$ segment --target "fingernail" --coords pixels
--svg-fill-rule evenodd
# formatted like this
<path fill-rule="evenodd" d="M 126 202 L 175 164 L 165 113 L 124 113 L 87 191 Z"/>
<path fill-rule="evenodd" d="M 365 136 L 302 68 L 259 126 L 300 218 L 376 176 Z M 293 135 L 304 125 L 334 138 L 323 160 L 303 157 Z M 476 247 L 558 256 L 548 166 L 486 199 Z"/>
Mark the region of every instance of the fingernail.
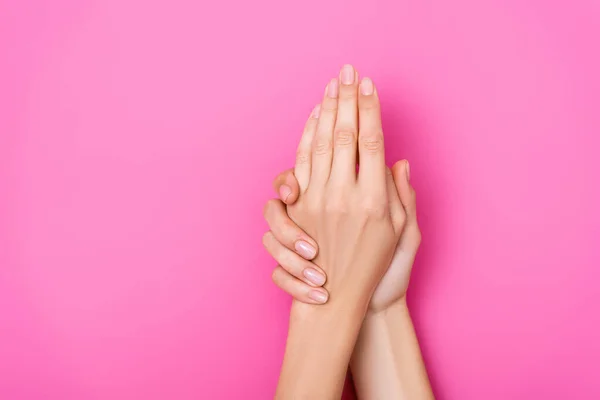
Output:
<path fill-rule="evenodd" d="M 317 302 L 322 304 L 326 302 L 328 297 L 326 293 L 324 291 L 316 290 L 312 290 L 308 292 L 308 297 Z"/>
<path fill-rule="evenodd" d="M 319 104 L 315 106 L 312 112 L 312 115 L 310 115 L 314 118 L 318 118 L 320 114 L 321 105 Z"/>
<path fill-rule="evenodd" d="M 341 78 L 342 84 L 349 85 L 353 84 L 355 75 L 354 68 L 350 65 L 344 65 L 341 72 Z"/>
<path fill-rule="evenodd" d="M 324 275 L 318 271 L 312 268 L 307 268 L 303 271 L 303 275 L 307 278 L 307 280 L 314 284 L 318 286 L 320 286 L 324 284 L 326 279 Z"/>
<path fill-rule="evenodd" d="M 338 94 L 338 80 L 336 79 L 332 79 L 328 85 L 327 90 L 327 96 L 331 98 L 337 98 Z"/>
<path fill-rule="evenodd" d="M 299 240 L 295 242 L 295 248 L 298 253 L 299 254 L 306 259 L 313 259 L 316 254 L 316 249 L 311 245 L 307 242 L 302 240 Z"/>
<path fill-rule="evenodd" d="M 406 161 L 406 170 L 407 180 L 410 181 L 410 165 L 408 161 Z"/>
<path fill-rule="evenodd" d="M 369 78 L 363 78 L 360 85 L 361 94 L 366 95 L 364 96 L 372 95 L 374 91 L 373 81 Z"/>
<path fill-rule="evenodd" d="M 286 185 L 282 185 L 279 190 L 279 193 L 281 200 L 285 202 L 291 193 L 292 191 L 290 187 Z"/>

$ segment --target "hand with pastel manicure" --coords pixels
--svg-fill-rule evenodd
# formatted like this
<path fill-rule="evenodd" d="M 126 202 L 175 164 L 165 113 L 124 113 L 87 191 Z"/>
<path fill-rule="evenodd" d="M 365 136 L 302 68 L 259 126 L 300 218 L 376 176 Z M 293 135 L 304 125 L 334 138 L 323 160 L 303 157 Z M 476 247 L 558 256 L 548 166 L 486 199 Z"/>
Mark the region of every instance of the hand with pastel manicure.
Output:
<path fill-rule="evenodd" d="M 295 174 L 283 174 L 276 180 L 276 189 L 284 202 L 272 199 L 265 208 L 265 216 L 272 230 L 263 237 L 263 244 L 279 263 L 273 274 L 274 281 L 295 297 L 308 303 L 324 303 L 329 296 L 321 287 L 326 281 L 325 271 L 317 265 L 324 262 L 329 270 L 344 256 L 344 264 L 369 262 L 378 264 L 379 272 L 374 274 L 364 268 L 366 280 L 378 279 L 387 268 L 390 255 L 380 251 L 379 245 L 394 249 L 405 221 L 405 212 L 389 170 L 386 176 L 378 98 L 371 79 L 365 78 L 358 89 L 358 76 L 350 66 L 348 71 L 342 70 L 339 80 L 334 78 L 327 87 L 323 102 L 315 108 L 307 123 L 298 149 Z M 344 236 L 353 230 L 351 224 L 363 224 L 374 229 L 376 219 L 389 229 L 372 233 L 367 230 L 352 237 Z M 371 305 L 387 301 L 390 290 L 380 290 Z M 338 280 L 348 279 L 345 287 L 354 281 L 343 272 L 337 272 Z M 300 229 L 298 225 L 312 227 L 312 237 Z M 358 153 L 361 157 L 361 170 L 357 175 L 356 168 Z M 335 270 L 333 276 L 326 285 L 331 287 L 336 285 Z M 326 251 L 317 255 L 317 242 Z M 335 226 L 337 230 L 332 232 L 330 226 Z M 321 222 L 328 228 L 318 227 Z M 316 262 L 308 262 L 316 256 Z M 403 163 L 399 168 L 407 168 Z"/>
<path fill-rule="evenodd" d="M 287 170 L 278 175 L 273 184 L 276 192 L 280 194 L 281 200 L 273 199 L 266 203 L 265 210 L 265 218 L 271 230 L 265 235 L 264 243 L 268 253 L 280 264 L 274 269 L 272 277 L 275 284 L 301 302 L 321 304 L 327 302 L 328 292 L 322 286 L 326 279 L 323 271 L 312 262 L 318 248 L 316 243 L 290 219 L 286 212 L 285 204 L 292 205 L 298 197 L 299 189 L 293 170 Z M 417 220 L 415 190 L 410 184 L 409 165 L 405 159 L 397 162 L 391 169 L 392 176 L 406 215 L 406 222 L 389 268 L 377 286 L 369 304 L 370 311 L 379 312 L 394 303 L 405 298 L 413 263 L 421 241 L 421 235 Z M 304 245 L 310 246 L 310 252 L 304 250 Z M 281 196 L 283 186 L 285 195 Z M 303 243 L 301 248 L 297 243 Z"/>
<path fill-rule="evenodd" d="M 339 77 L 330 81 L 320 105 L 316 106 L 306 124 L 298 147 L 295 168 L 279 175 L 273 184 L 281 199 L 268 201 L 263 212 L 271 230 L 262 238 L 266 249 L 280 264 L 273 272 L 273 282 L 294 297 L 290 317 L 287 345 L 275 399 L 339 399 L 348 367 L 350 363 L 359 398 L 401 398 L 432 399 L 432 394 L 405 299 L 411 269 L 421 238 L 416 218 L 415 193 L 410 185 L 408 161 L 399 161 L 390 171 L 385 164 L 379 99 L 372 81 L 366 77 L 359 83 L 357 71 L 348 65 L 343 67 Z"/>
<path fill-rule="evenodd" d="M 324 271 L 314 263 L 310 262 L 318 252 L 318 243 L 291 220 L 284 205 L 293 206 L 298 199 L 301 189 L 293 170 L 288 170 L 277 176 L 273 185 L 281 200 L 274 199 L 265 204 L 264 215 L 270 229 L 262 239 L 267 250 L 279 264 L 273 272 L 272 278 L 275 284 L 301 302 L 321 304 L 327 302 L 329 294 L 326 289 L 321 287 L 327 279 Z M 421 240 L 421 235 L 417 221 L 415 192 L 410 183 L 410 174 L 408 161 L 404 160 L 396 163 L 387 173 L 388 190 L 397 192 L 406 218 L 405 225 L 388 269 L 376 288 L 369 305 L 370 311 L 378 311 L 384 309 L 405 296 L 414 259 Z M 298 152 L 296 169 L 300 175 L 301 180 L 308 181 L 308 173 L 304 165 L 312 148 L 321 106 L 317 106 L 306 125 L 300 148 Z M 354 132 L 359 128 L 355 113 L 347 117 L 341 116 L 342 122 L 348 126 L 348 131 Z M 376 122 L 363 121 L 364 125 L 380 127 L 377 99 L 373 95 Z M 373 90 L 371 80 L 366 80 L 368 85 L 367 90 Z M 336 137 L 344 136 L 344 132 L 338 127 L 342 134 Z"/>

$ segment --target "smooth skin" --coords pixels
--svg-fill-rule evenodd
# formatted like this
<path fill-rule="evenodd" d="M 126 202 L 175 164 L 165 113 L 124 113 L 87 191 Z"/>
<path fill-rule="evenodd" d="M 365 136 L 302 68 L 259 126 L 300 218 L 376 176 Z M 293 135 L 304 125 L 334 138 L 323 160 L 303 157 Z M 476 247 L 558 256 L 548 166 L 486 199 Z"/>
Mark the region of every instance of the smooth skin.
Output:
<path fill-rule="evenodd" d="M 351 66 L 344 66 L 339 79 L 330 81 L 322 104 L 316 107 L 307 123 L 299 146 L 295 170 L 279 174 L 274 185 L 282 200 L 271 200 L 264 209 L 271 231 L 264 236 L 263 244 L 280 265 L 272 272 L 275 283 L 294 297 L 286 355 L 278 390 L 278 398 L 335 398 L 339 396 L 352 350 L 352 370 L 359 398 L 397 398 L 426 399 L 433 398 L 405 299 L 411 267 L 420 242 L 420 233 L 416 219 L 415 194 L 409 182 L 409 167 L 407 161 L 400 161 L 390 170 L 385 168 L 379 102 L 373 83 L 366 77 L 358 86 L 358 75 Z M 360 158 L 360 173 L 356 174 L 357 154 Z M 335 295 L 329 303 L 327 289 Z"/>
<path fill-rule="evenodd" d="M 285 204 L 291 205 L 297 200 L 299 188 L 292 169 L 279 174 L 272 185 L 279 194 L 283 191 L 288 194 L 280 200 L 274 199 L 268 201 L 264 210 L 264 216 L 271 230 L 265 234 L 263 242 L 268 252 L 279 264 L 273 272 L 273 280 L 278 286 L 296 299 L 306 303 L 313 303 L 317 304 L 326 302 L 328 295 L 321 301 L 311 298 L 311 291 L 325 283 L 326 277 L 321 269 L 309 261 L 313 259 L 318 249 L 317 244 L 298 226 L 290 219 L 286 212 Z M 421 241 L 421 235 L 417 220 L 415 192 L 409 181 L 409 163 L 405 160 L 397 162 L 390 171 L 406 214 L 406 223 L 391 263 L 383 278 L 377 286 L 369 305 L 369 310 L 377 312 L 386 308 L 393 303 L 403 299 L 406 295 L 413 263 Z M 310 252 L 297 251 L 299 241 L 311 246 Z M 308 279 L 306 275 L 311 276 L 322 274 L 313 280 Z"/>

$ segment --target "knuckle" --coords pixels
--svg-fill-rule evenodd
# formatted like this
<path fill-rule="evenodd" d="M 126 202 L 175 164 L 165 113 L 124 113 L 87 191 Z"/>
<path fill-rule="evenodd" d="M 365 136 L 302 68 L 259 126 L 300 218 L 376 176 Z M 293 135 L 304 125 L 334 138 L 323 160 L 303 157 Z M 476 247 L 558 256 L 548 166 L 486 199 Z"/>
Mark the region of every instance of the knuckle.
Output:
<path fill-rule="evenodd" d="M 276 201 L 275 199 L 271 199 L 269 200 L 268 200 L 263 209 L 263 215 L 265 219 L 269 219 L 268 218 L 274 206 L 274 204 Z"/>
<path fill-rule="evenodd" d="M 377 111 L 379 108 L 379 103 L 375 99 L 371 99 L 371 101 L 365 99 L 364 101 L 360 101 L 359 104 L 359 109 L 367 111 L 371 111 L 372 110 Z"/>
<path fill-rule="evenodd" d="M 283 218 L 280 222 L 278 227 L 280 232 L 281 232 L 282 236 L 286 233 L 294 231 L 296 228 L 296 226 L 292 220 L 288 218 Z"/>
<path fill-rule="evenodd" d="M 317 124 L 318 120 L 319 119 L 314 116 L 314 113 L 311 113 L 310 117 L 308 119 L 305 124 L 303 133 L 306 134 L 314 129 L 314 128 Z"/>
<path fill-rule="evenodd" d="M 392 219 L 395 230 L 399 231 L 404 227 L 406 220 L 406 215 L 403 210 L 401 210 L 395 214 L 394 215 Z"/>
<path fill-rule="evenodd" d="M 327 214 L 331 214 L 344 215 L 349 213 L 348 208 L 346 204 L 340 199 L 333 199 L 328 201 L 325 205 L 325 211 Z"/>
<path fill-rule="evenodd" d="M 367 151 L 373 153 L 381 151 L 383 147 L 383 136 L 381 133 L 371 134 L 360 137 L 360 143 L 362 148 Z"/>
<path fill-rule="evenodd" d="M 335 144 L 338 146 L 346 147 L 351 145 L 355 142 L 356 138 L 356 132 L 355 132 L 351 130 L 340 130 L 335 132 Z"/>
<path fill-rule="evenodd" d="M 310 153 L 303 150 L 299 150 L 296 154 L 296 164 L 299 165 L 304 165 L 309 163 L 310 161 Z"/>
<path fill-rule="evenodd" d="M 279 266 L 272 271 L 271 278 L 274 283 L 279 286 L 279 284 L 281 276 L 281 267 Z"/>
<path fill-rule="evenodd" d="M 319 214 L 323 206 L 322 202 L 317 199 L 313 199 L 313 200 L 307 202 L 306 207 L 306 214 L 314 216 Z"/>
<path fill-rule="evenodd" d="M 278 260 L 279 264 L 287 270 L 293 265 L 293 259 L 290 253 L 291 252 L 287 252 L 281 251 L 278 255 Z"/>
<path fill-rule="evenodd" d="M 262 240 L 263 245 L 267 250 L 270 246 L 271 239 L 272 237 L 272 233 L 269 231 L 263 235 Z"/>
<path fill-rule="evenodd" d="M 377 198 L 366 198 L 363 203 L 363 212 L 368 216 L 377 219 L 381 219 L 386 217 L 389 213 L 389 209 L 387 201 L 383 201 Z"/>
<path fill-rule="evenodd" d="M 338 107 L 338 103 L 337 99 L 327 98 L 325 98 L 321 106 L 321 115 L 325 113 L 332 113 L 337 112 Z"/>
<path fill-rule="evenodd" d="M 327 139 L 323 138 L 322 138 L 315 140 L 314 149 L 314 153 L 317 155 L 321 155 L 328 154 L 331 150 L 331 141 Z"/>
<path fill-rule="evenodd" d="M 355 101 L 358 97 L 356 89 L 354 86 L 349 87 L 346 91 L 344 86 L 342 86 L 338 96 L 340 101 L 346 101 L 350 100 L 351 101 Z M 356 105 L 352 106 L 356 108 Z"/>

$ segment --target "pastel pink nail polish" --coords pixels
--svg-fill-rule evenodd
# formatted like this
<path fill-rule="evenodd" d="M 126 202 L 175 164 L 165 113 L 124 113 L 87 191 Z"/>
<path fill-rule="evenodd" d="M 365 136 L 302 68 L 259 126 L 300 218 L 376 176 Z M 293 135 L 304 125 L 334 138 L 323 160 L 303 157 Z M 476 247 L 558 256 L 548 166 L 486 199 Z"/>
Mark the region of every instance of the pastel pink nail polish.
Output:
<path fill-rule="evenodd" d="M 350 65 L 345 65 L 342 69 L 341 74 L 341 78 L 342 84 L 346 85 L 350 85 L 354 83 L 354 79 L 355 75 L 354 68 Z"/>
<path fill-rule="evenodd" d="M 328 298 L 327 294 L 323 291 L 317 290 L 310 290 L 307 296 L 318 303 L 322 303 L 321 304 L 326 302 Z"/>
<path fill-rule="evenodd" d="M 326 279 L 325 276 L 318 271 L 312 268 L 306 268 L 303 272 L 303 274 L 306 278 L 309 281 L 314 284 L 318 286 L 320 286 L 324 284 Z"/>
<path fill-rule="evenodd" d="M 316 254 L 316 250 L 312 245 L 307 242 L 302 240 L 299 240 L 295 242 L 294 246 L 298 254 L 299 254 L 306 259 L 310 260 L 310 259 L 314 258 Z"/>
<path fill-rule="evenodd" d="M 311 115 L 314 118 L 318 118 L 320 114 L 321 106 L 320 104 L 319 104 L 314 107 L 314 108 Z"/>
<path fill-rule="evenodd" d="M 285 202 L 291 193 L 292 191 L 290 187 L 286 185 L 282 185 L 279 190 L 280 199 Z"/>
<path fill-rule="evenodd" d="M 361 94 L 366 95 L 364 96 L 372 95 L 374 92 L 374 86 L 372 80 L 369 78 L 365 78 L 361 81 L 360 88 Z"/>
<path fill-rule="evenodd" d="M 338 81 L 337 79 L 332 79 L 334 80 L 331 80 L 327 88 L 327 96 L 331 98 L 337 98 L 338 94 L 338 88 L 339 90 L 338 84 L 339 86 Z"/>

